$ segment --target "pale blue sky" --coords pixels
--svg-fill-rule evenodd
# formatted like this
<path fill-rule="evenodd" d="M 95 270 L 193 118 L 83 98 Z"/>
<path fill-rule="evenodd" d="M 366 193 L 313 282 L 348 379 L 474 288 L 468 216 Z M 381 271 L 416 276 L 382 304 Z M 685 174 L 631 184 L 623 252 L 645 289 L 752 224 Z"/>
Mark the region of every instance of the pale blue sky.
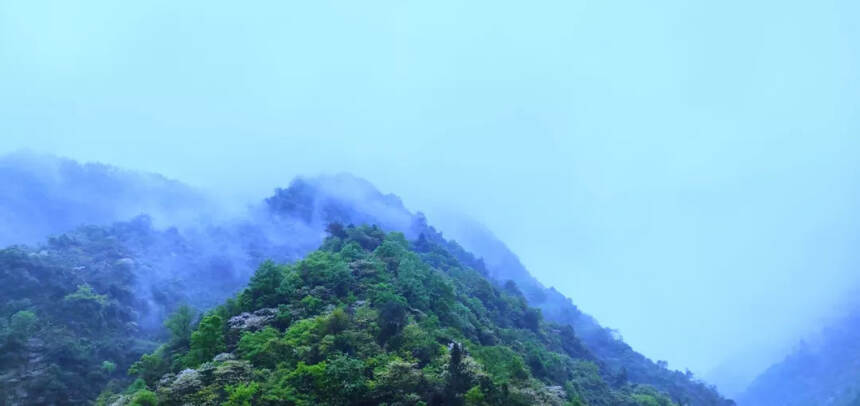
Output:
<path fill-rule="evenodd" d="M 409 207 L 438 215 L 457 209 L 483 221 L 513 248 L 539 279 L 558 288 L 649 357 L 703 374 L 731 359 L 745 359 L 744 374 L 776 355 L 763 349 L 783 347 L 831 314 L 843 292 L 858 281 L 858 209 L 860 202 L 860 81 L 860 3 L 852 1 L 690 1 L 384 2 L 88 2 L 0 1 L 0 154 L 23 148 L 157 172 L 243 200 L 259 198 L 297 174 L 350 171 L 402 196 Z M 767 354 L 753 363 L 748 353 Z"/>

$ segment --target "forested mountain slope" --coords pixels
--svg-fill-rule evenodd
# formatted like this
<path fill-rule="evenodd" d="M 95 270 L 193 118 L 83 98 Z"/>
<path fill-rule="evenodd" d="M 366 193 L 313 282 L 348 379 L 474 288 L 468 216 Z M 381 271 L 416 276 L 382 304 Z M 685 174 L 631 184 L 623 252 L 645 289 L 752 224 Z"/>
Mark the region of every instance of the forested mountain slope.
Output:
<path fill-rule="evenodd" d="M 464 269 L 491 280 L 491 287 L 525 299 L 528 305 L 540 308 L 546 320 L 572 328 L 602 377 L 609 381 L 651 384 L 679 404 L 704 405 L 730 404 L 711 389 L 681 373 L 658 366 L 636 352 L 553 289 L 546 289 L 529 274 L 513 253 L 487 231 L 476 236 L 486 242 L 477 257 L 429 225 L 423 214 L 409 212 L 396 196 L 382 194 L 367 182 L 347 175 L 299 179 L 241 215 L 216 221 L 192 222 L 185 215 L 172 215 L 169 206 L 156 205 L 160 219 L 182 218 L 177 227 L 165 227 L 146 216 L 130 217 L 146 204 L 127 212 L 109 206 L 123 202 L 126 198 L 92 202 L 83 199 L 74 211 L 60 210 L 59 222 L 44 226 L 42 210 L 66 206 L 68 196 L 84 195 L 99 189 L 79 175 L 94 170 L 101 184 L 114 184 L 119 196 L 133 196 L 148 189 L 133 185 L 141 179 L 161 179 L 169 188 L 153 188 L 166 200 L 177 189 L 180 214 L 189 206 L 204 217 L 214 205 L 198 200 L 199 195 L 183 185 L 152 175 L 141 175 L 103 166 L 82 166 L 62 160 L 73 169 L 54 172 L 52 184 L 32 179 L 43 179 L 42 165 L 11 165 L 18 187 L 29 192 L 11 205 L 0 204 L 0 212 L 14 214 L 18 207 L 31 206 L 15 227 L 26 227 L 26 218 L 38 223 L 34 233 L 22 233 L 22 243 L 39 234 L 95 219 L 100 225 L 66 229 L 41 243 L 9 247 L 0 254 L 0 285 L 11 290 L 0 296 L 0 395 L 7 404 L 48 404 L 61 403 L 84 404 L 94 398 L 105 384 L 115 389 L 125 385 L 128 363 L 170 337 L 162 326 L 169 313 L 179 310 L 190 323 L 199 321 L 195 314 L 222 303 L 243 289 L 256 268 L 268 259 L 287 264 L 305 257 L 323 242 L 328 224 L 370 224 L 401 233 L 414 251 L 442 250 Z M 64 185 L 60 194 L 45 185 Z M 109 218 L 127 216 L 126 220 L 110 224 Z M 105 219 L 93 213 L 108 207 Z M 90 320 L 91 312 L 100 316 Z"/>
<path fill-rule="evenodd" d="M 242 294 L 206 314 L 193 332 L 179 328 L 169 342 L 131 368 L 140 378 L 124 395 L 103 395 L 102 402 L 123 405 L 156 401 L 160 404 L 361 405 L 389 404 L 394 405 L 671 405 L 671 401 L 651 388 L 630 384 L 622 377 L 600 368 L 569 327 L 543 321 L 539 310 L 530 308 L 512 282 L 502 289 L 493 286 L 478 272 L 462 265 L 446 248 L 427 242 L 411 245 L 401 233 L 386 234 L 377 227 L 345 227 L 335 222 L 321 249 L 290 265 L 262 264 Z"/>
<path fill-rule="evenodd" d="M 518 286 L 530 305 L 541 309 L 546 318 L 560 324 L 570 325 L 593 354 L 609 369 L 625 375 L 632 382 L 650 384 L 669 394 L 679 403 L 697 405 L 719 405 L 732 403 L 720 396 L 717 391 L 683 372 L 669 370 L 636 352 L 614 334 L 612 330 L 603 327 L 590 316 L 582 312 L 566 297 L 552 288 L 546 288 L 528 272 L 513 252 L 487 230 L 479 225 L 471 227 L 467 240 L 479 250 L 477 257 L 429 225 L 423 213 L 412 214 L 396 196 L 382 194 L 366 181 L 347 175 L 310 179 L 297 178 L 287 189 L 280 189 L 266 201 L 275 217 L 301 217 L 310 223 L 323 224 L 333 221 L 349 224 L 380 224 L 387 228 L 403 232 L 408 238 L 425 239 L 444 247 L 462 262 L 488 276 L 500 286 L 510 279 Z"/>
<path fill-rule="evenodd" d="M 0 404 L 84 404 L 98 394 L 111 376 L 122 376 L 123 370 L 140 354 L 156 345 L 144 339 L 137 339 L 139 312 L 143 307 L 133 291 L 131 266 L 123 249 L 109 241 L 99 241 L 99 248 L 94 251 L 64 240 L 61 248 L 50 242 L 43 250 L 12 248 L 0 250 L 0 384 Z"/>
<path fill-rule="evenodd" d="M 199 308 L 208 308 L 239 290 L 248 281 L 237 268 L 258 261 L 248 260 L 247 264 L 231 263 L 234 259 L 215 252 L 213 248 L 196 245 L 194 240 L 183 237 L 174 229 L 160 231 L 153 228 L 147 217 L 139 217 L 133 220 L 104 227 L 86 226 L 50 239 L 37 247 L 15 246 L 0 251 L 0 394 L 0 404 L 84 404 L 93 399 L 110 379 L 123 380 L 129 364 L 164 339 L 162 324 L 167 315 L 183 303 L 191 303 Z"/>
<path fill-rule="evenodd" d="M 860 311 L 855 311 L 823 331 L 818 335 L 802 342 L 795 351 L 779 363 L 772 366 L 755 379 L 739 400 L 741 405 L 786 406 L 817 405 L 826 406 L 860 406 Z"/>
<path fill-rule="evenodd" d="M 124 382 L 129 364 L 167 339 L 162 322 L 183 303 L 202 310 L 211 308 L 243 289 L 256 266 L 269 258 L 290 262 L 305 254 L 307 241 L 299 236 L 284 243 L 272 241 L 265 230 L 250 223 L 185 230 L 155 228 L 148 217 L 140 216 L 128 221 L 106 226 L 86 226 L 55 236 L 36 246 L 19 245 L 0 250 L 0 404 L 89 404 L 110 381 Z"/>

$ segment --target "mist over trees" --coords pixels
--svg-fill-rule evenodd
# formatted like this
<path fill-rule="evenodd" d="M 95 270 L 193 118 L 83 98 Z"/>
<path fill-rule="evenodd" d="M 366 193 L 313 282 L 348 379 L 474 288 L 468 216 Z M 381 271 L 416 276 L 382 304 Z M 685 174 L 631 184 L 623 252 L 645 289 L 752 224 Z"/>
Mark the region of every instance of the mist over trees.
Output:
<path fill-rule="evenodd" d="M 0 245 L 37 243 L 52 235 L 62 233 L 83 225 L 108 225 L 114 222 L 128 220 L 137 215 L 145 214 L 155 219 L 160 226 L 178 225 L 200 220 L 199 213 L 214 212 L 214 207 L 201 192 L 179 182 L 168 179 L 160 175 L 136 172 L 97 163 L 83 164 L 64 158 L 27 152 L 20 152 L 0 157 L 0 227 Z"/>
<path fill-rule="evenodd" d="M 617 376 L 602 368 L 576 337 L 556 335 L 559 326 L 543 321 L 539 311 L 528 308 L 522 295 L 492 286 L 475 270 L 463 267 L 445 248 L 425 241 L 420 252 L 399 233 L 386 233 L 374 226 L 334 226 L 320 249 L 291 265 L 262 264 L 243 292 L 207 314 L 183 346 L 174 343 L 144 357 L 133 369 L 140 379 L 129 394 L 103 395 L 107 401 L 124 401 L 153 393 L 165 404 L 287 404 L 362 405 L 387 404 L 472 405 L 617 405 L 672 405 L 671 399 L 650 387 L 629 384 L 624 376 Z M 157 383 L 152 377 L 162 375 Z"/>
<path fill-rule="evenodd" d="M 354 378 L 358 394 L 340 394 L 368 404 L 404 396 L 430 402 L 447 393 L 456 402 L 498 404 L 512 399 L 557 399 L 586 404 L 649 404 L 731 405 L 709 386 L 641 355 L 558 292 L 537 282 L 503 243 L 481 227 L 467 240 L 481 252 L 477 256 L 433 227 L 423 214 L 410 212 L 396 196 L 379 193 L 369 182 L 347 175 L 297 179 L 268 198 L 231 217 L 206 213 L 216 206 L 190 188 L 155 175 L 143 175 L 100 165 L 82 165 L 54 158 L 18 156 L 2 162 L 23 192 L 2 209 L 11 214 L 29 201 L 29 211 L 15 219 L 15 228 L 35 224 L 16 245 L 0 252 L 0 281 L 8 290 L 2 294 L 0 388 L 6 403 L 83 403 L 115 396 L 133 404 L 186 398 L 172 391 L 178 382 L 162 384 L 162 378 L 173 373 L 180 384 L 188 369 L 233 377 L 204 382 L 214 400 L 242 403 L 272 390 L 299 403 L 345 400 L 327 397 L 325 381 L 346 373 Z M 253 377 L 259 368 L 273 368 L 288 360 L 282 390 Z M 278 348 L 300 349 L 305 345 L 320 352 L 313 356 L 285 359 Z M 349 340 L 337 351 L 317 347 L 330 340 Z M 118 210 L 141 192 L 158 195 Z M 482 365 L 468 372 L 459 365 L 469 359 Z M 369 337 L 337 338 L 346 330 Z M 174 189 L 178 194 L 175 214 L 169 204 Z M 86 198 L 104 187 L 103 199 Z M 293 334 L 313 334 L 298 341 L 288 338 Z M 356 350 L 362 345 L 379 346 L 381 350 Z M 438 389 L 417 390 L 430 381 Z M 390 392 L 365 391 L 387 385 Z M 445 373 L 464 376 L 445 382 Z M 372 318 L 361 322 L 359 308 Z M 302 398 L 298 393 L 317 393 L 316 397 Z M 416 381 L 397 381 L 412 375 Z M 393 283 L 391 290 L 377 283 Z"/>
<path fill-rule="evenodd" d="M 815 334 L 799 342 L 793 352 L 758 376 L 739 398 L 742 404 L 770 406 L 822 405 L 849 406 L 860 404 L 860 306 L 849 306 L 847 313 Z"/>

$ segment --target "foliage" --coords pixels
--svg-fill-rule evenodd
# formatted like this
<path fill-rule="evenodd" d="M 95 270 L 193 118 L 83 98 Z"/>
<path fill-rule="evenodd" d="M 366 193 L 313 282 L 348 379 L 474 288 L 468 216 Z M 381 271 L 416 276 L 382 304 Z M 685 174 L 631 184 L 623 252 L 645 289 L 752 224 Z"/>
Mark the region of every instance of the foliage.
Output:
<path fill-rule="evenodd" d="M 110 375 L 116 370 L 116 364 L 110 361 L 103 361 L 101 365 L 101 370 L 107 374 Z"/>
<path fill-rule="evenodd" d="M 156 394 L 146 389 L 143 389 L 136 392 L 133 396 L 129 406 L 158 406 L 158 400 Z"/>
<path fill-rule="evenodd" d="M 146 216 L 108 226 L 87 226 L 56 236 L 36 248 L 16 247 L 0 251 L 0 377 L 0 403 L 108 404 L 146 388 L 164 399 L 188 391 L 187 401 L 196 404 L 217 404 L 228 400 L 226 386 L 255 382 L 261 386 L 252 403 L 286 399 L 298 402 L 337 403 L 335 391 L 327 390 L 320 399 L 296 392 L 287 377 L 302 362 L 309 367 L 323 363 L 355 379 L 349 397 L 357 403 L 467 402 L 464 387 L 472 402 L 520 404 L 550 402 L 563 384 L 578 379 L 571 360 L 592 361 L 597 368 L 596 376 L 609 384 L 607 389 L 629 402 L 639 383 L 652 384 L 682 404 L 724 405 L 717 393 L 682 373 L 665 369 L 641 356 L 558 293 L 539 284 L 498 240 L 500 257 L 488 258 L 493 268 L 428 225 L 423 215 L 409 213 L 395 195 L 383 195 L 362 181 L 339 175 L 333 185 L 317 180 L 300 180 L 266 201 L 269 209 L 261 218 L 232 225 L 223 224 L 190 233 L 172 228 L 157 231 Z M 481 347 L 509 348 L 517 356 L 507 370 L 494 369 L 478 357 Z M 241 313 L 263 311 L 272 333 L 253 337 L 265 328 L 233 328 L 229 320 Z M 447 364 L 454 341 L 461 344 L 464 356 L 456 369 Z M 469 381 L 450 397 L 452 372 Z M 325 223 L 331 235 L 316 252 Z M 51 217 L 67 209 L 60 205 L 43 211 Z M 72 224 L 105 220 L 100 213 Z M 573 403 L 585 401 L 577 394 L 563 396 Z M 344 226 L 335 222 L 377 225 L 368 227 Z M 202 321 L 213 314 L 221 318 L 220 331 L 213 319 Z M 262 263 L 252 282 L 248 282 L 254 267 Z M 382 229 L 403 231 L 405 235 L 386 234 Z M 194 308 L 209 311 L 199 320 Z M 213 361 L 221 350 L 232 353 Z M 247 284 L 244 293 L 229 299 Z M 189 366 L 199 373 L 183 373 Z"/>
<path fill-rule="evenodd" d="M 193 330 L 193 324 L 195 316 L 194 310 L 190 306 L 184 305 L 180 305 L 164 322 L 164 326 L 170 333 L 170 338 L 169 345 L 177 347 L 182 347 L 187 346 Z"/>
<path fill-rule="evenodd" d="M 427 242 L 423 252 L 416 251 L 400 233 L 384 234 L 374 227 L 334 226 L 322 249 L 291 265 L 264 263 L 236 300 L 209 312 L 197 325 L 184 348 L 168 346 L 143 357 L 132 369 L 166 405 L 187 403 L 331 405 L 434 405 L 601 404 L 649 405 L 652 400 L 672 404 L 658 392 L 639 393 L 625 383 L 616 384 L 611 373 L 582 358 L 582 347 L 573 333 L 557 334 L 563 328 L 544 321 L 538 310 L 529 308 L 517 289 L 499 289 L 436 245 Z M 215 355 L 228 350 L 238 361 Z M 242 324 L 248 320 L 266 320 L 266 325 Z M 154 380 L 150 371 L 163 371 L 163 377 Z M 166 372 L 164 366 L 179 358 Z M 236 372 L 218 373 L 225 368 Z"/>
<path fill-rule="evenodd" d="M 227 385 L 226 390 L 228 400 L 222 405 L 227 406 L 248 406 L 252 405 L 252 401 L 259 390 L 259 385 L 255 381 L 250 383 L 245 383 L 234 385 Z"/>
<path fill-rule="evenodd" d="M 185 366 L 195 367 L 201 363 L 209 360 L 226 349 L 224 342 L 224 320 L 219 314 L 210 314 L 203 318 L 195 331 L 191 334 L 190 343 L 190 348 L 184 361 Z"/>
<path fill-rule="evenodd" d="M 79 246 L 74 240 L 63 241 L 65 249 L 43 252 L 35 252 L 22 247 L 0 250 L 0 359 L 0 403 L 15 404 L 23 401 L 22 393 L 31 404 L 83 404 L 91 402 L 111 379 L 123 379 L 125 371 L 135 358 L 153 347 L 136 339 L 135 304 L 128 296 L 130 278 L 126 269 L 112 265 L 122 254 L 119 249 L 104 241 L 97 256 L 91 256 L 92 245 Z M 92 267 L 92 272 L 86 273 L 67 265 L 72 257 L 76 263 Z"/>
<path fill-rule="evenodd" d="M 165 347 L 163 346 L 151 354 L 145 354 L 129 368 L 128 375 L 136 376 L 148 384 L 153 385 L 162 375 L 168 371 L 169 363 L 164 357 Z"/>

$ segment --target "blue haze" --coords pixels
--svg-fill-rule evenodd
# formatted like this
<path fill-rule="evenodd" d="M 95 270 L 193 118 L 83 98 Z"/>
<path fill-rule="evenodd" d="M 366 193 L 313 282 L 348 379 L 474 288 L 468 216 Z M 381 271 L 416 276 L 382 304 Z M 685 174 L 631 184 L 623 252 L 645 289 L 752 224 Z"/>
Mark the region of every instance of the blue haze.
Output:
<path fill-rule="evenodd" d="M 460 212 L 485 224 L 507 243 L 541 282 L 556 287 L 604 324 L 616 328 L 634 348 L 677 369 L 689 368 L 731 394 L 805 335 L 837 313 L 846 295 L 860 283 L 858 239 L 860 196 L 860 47 L 860 3 L 848 1 L 600 2 L 427 2 L 405 1 L 337 2 L 73 2 L 67 1 L 0 1 L 0 154 L 26 149 L 160 173 L 217 194 L 236 205 L 260 199 L 298 174 L 352 172 L 401 197 L 410 209 L 421 210 L 455 237 Z"/>

